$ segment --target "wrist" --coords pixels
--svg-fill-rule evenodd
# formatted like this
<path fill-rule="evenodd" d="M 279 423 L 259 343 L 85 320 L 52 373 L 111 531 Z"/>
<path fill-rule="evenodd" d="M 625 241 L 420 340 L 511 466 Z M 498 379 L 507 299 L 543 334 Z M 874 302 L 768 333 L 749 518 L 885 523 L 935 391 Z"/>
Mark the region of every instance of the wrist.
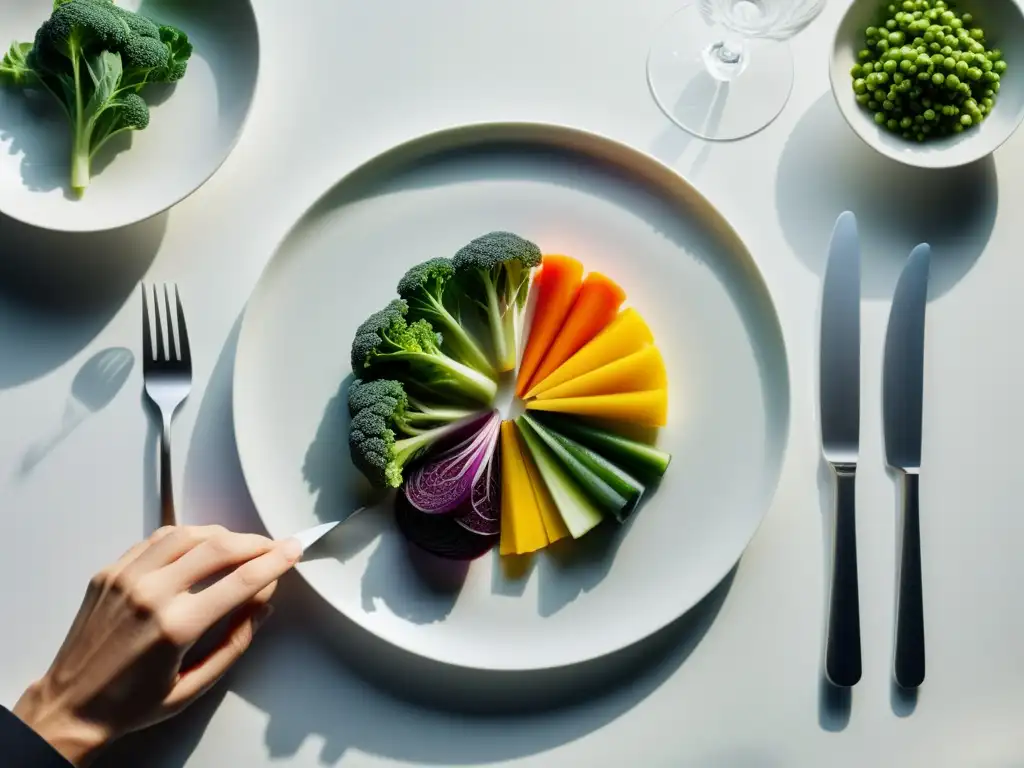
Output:
<path fill-rule="evenodd" d="M 41 681 L 31 684 L 11 711 L 67 760 L 77 768 L 89 765 L 110 739 L 102 728 L 79 717 L 69 708 L 47 696 L 45 683 Z"/>

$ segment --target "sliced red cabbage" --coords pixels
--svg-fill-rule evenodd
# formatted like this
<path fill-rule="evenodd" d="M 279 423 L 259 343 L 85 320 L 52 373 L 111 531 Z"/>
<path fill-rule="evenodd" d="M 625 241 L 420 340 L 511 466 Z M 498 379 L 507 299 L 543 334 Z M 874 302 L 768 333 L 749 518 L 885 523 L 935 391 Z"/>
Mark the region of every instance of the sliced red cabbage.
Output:
<path fill-rule="evenodd" d="M 454 447 L 430 460 L 408 474 L 404 487 L 404 494 L 413 507 L 426 514 L 448 514 L 454 512 L 471 499 L 474 486 L 488 468 L 497 443 L 501 420 L 497 412 L 492 412 L 491 416 L 481 424 L 479 430 Z"/>
<path fill-rule="evenodd" d="M 455 518 L 457 523 L 473 533 L 483 536 L 497 536 L 500 532 L 501 487 L 500 478 L 500 463 L 496 450 L 489 463 L 487 470 L 473 488 L 470 501 L 457 511 Z"/>
<path fill-rule="evenodd" d="M 496 537 L 477 535 L 458 523 L 454 517 L 448 516 L 426 514 L 414 508 L 403 494 L 397 494 L 395 506 L 395 520 L 403 535 L 410 543 L 431 554 L 445 559 L 464 561 L 476 559 L 487 553 L 497 541 Z"/>

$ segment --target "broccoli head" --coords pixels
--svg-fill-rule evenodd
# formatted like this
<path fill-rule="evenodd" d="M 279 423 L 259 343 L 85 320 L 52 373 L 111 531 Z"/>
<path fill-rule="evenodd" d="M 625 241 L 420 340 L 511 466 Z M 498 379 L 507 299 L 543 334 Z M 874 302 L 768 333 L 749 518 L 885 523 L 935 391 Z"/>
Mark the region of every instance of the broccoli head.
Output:
<path fill-rule="evenodd" d="M 411 413 L 403 385 L 397 381 L 379 380 L 365 382 L 356 380 L 349 389 L 349 405 L 352 415 L 349 432 L 350 450 L 353 462 L 374 486 L 396 488 L 402 484 L 404 466 L 425 454 L 472 421 L 480 413 L 466 412 L 458 419 L 453 419 L 429 428 L 418 427 L 409 423 Z"/>
<path fill-rule="evenodd" d="M 0 79 L 17 86 L 46 89 L 63 107 L 71 127 L 71 187 L 81 195 L 91 181 L 91 162 L 96 153 L 114 136 L 122 132 L 145 129 L 149 123 L 149 109 L 137 94 L 147 83 L 176 81 L 184 75 L 192 47 L 183 31 L 167 26 L 159 26 L 148 18 L 115 5 L 111 0 L 56 0 L 51 16 L 40 25 L 33 43 L 16 43 L 0 61 Z"/>
<path fill-rule="evenodd" d="M 456 253 L 453 262 L 464 293 L 471 297 L 480 310 L 490 332 L 497 371 L 510 371 L 515 367 L 517 356 L 516 336 L 523 309 L 527 301 L 530 275 L 533 268 L 541 264 L 542 253 L 535 244 L 512 233 L 504 232 L 493 232 L 474 240 Z"/>
<path fill-rule="evenodd" d="M 398 295 L 408 303 L 410 318 L 426 320 L 442 334 L 445 348 L 455 359 L 495 379 L 495 371 L 487 356 L 477 341 L 463 326 L 458 316 L 449 309 L 449 304 L 456 306 L 458 301 L 448 302 L 445 295 L 455 276 L 455 269 L 451 259 L 438 257 L 429 260 L 411 268 L 400 281 L 397 288 Z"/>
<path fill-rule="evenodd" d="M 404 300 L 395 299 L 384 309 L 372 314 L 357 330 L 351 347 L 351 360 L 353 372 L 368 379 L 385 378 L 398 378 L 426 394 L 442 399 L 467 400 L 478 403 L 490 403 L 496 395 L 497 386 L 494 380 L 446 355 L 441 349 L 441 338 L 425 319 L 407 323 L 408 306 Z"/>
<path fill-rule="evenodd" d="M 368 381 L 356 380 L 351 385 L 348 392 L 349 415 L 354 416 L 361 411 L 368 409 L 389 419 L 397 430 L 407 435 L 419 435 L 439 426 L 462 420 L 478 414 L 475 409 L 430 406 L 408 396 L 402 383 L 394 380 L 380 379 Z"/>

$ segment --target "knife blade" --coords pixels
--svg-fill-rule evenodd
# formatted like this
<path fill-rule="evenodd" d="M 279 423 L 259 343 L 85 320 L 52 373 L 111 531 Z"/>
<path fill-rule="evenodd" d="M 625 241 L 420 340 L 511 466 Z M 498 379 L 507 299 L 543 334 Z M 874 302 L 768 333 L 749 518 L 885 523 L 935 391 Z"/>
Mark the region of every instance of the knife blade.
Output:
<path fill-rule="evenodd" d="M 893 666 L 894 679 L 902 688 L 916 688 L 923 682 L 925 675 L 925 650 L 919 504 L 919 476 L 921 465 L 925 335 L 926 312 L 931 253 L 930 245 L 921 244 L 912 251 L 898 281 L 891 308 L 885 343 L 883 382 L 883 420 L 887 463 L 902 474 L 902 523 Z"/>
<path fill-rule="evenodd" d="M 341 520 L 321 524 L 301 531 L 295 534 L 291 538 L 297 539 L 302 545 L 303 552 L 305 552 L 316 543 L 322 539 L 339 525 L 350 520 L 368 508 L 360 507 L 349 514 Z"/>
<path fill-rule="evenodd" d="M 820 416 L 823 455 L 835 474 L 835 520 L 825 664 L 826 678 L 835 685 L 845 687 L 855 685 L 861 677 L 861 653 L 855 512 L 855 476 L 859 449 L 860 395 L 860 245 L 856 219 L 853 213 L 845 212 L 837 219 L 830 244 L 822 297 L 820 349 Z"/>

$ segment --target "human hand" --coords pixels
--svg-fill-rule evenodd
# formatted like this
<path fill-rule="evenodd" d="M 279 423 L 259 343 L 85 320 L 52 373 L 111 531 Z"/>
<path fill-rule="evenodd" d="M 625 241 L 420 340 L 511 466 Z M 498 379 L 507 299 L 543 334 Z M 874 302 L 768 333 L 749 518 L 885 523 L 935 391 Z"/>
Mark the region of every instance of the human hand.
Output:
<path fill-rule="evenodd" d="M 270 612 L 269 602 L 279 578 L 301 558 L 301 546 L 293 538 L 279 543 L 258 535 L 232 533 L 219 526 L 161 528 L 91 580 L 81 607 L 65 641 L 48 672 L 27 690 L 12 711 L 77 767 L 86 765 L 112 740 L 175 715 L 209 690 L 247 649 L 257 628 Z M 233 614 L 224 640 L 201 660 L 183 667 L 186 652 L 212 627 L 228 614 Z M 226 576 L 200 590 L 196 586 L 222 573 Z"/>

